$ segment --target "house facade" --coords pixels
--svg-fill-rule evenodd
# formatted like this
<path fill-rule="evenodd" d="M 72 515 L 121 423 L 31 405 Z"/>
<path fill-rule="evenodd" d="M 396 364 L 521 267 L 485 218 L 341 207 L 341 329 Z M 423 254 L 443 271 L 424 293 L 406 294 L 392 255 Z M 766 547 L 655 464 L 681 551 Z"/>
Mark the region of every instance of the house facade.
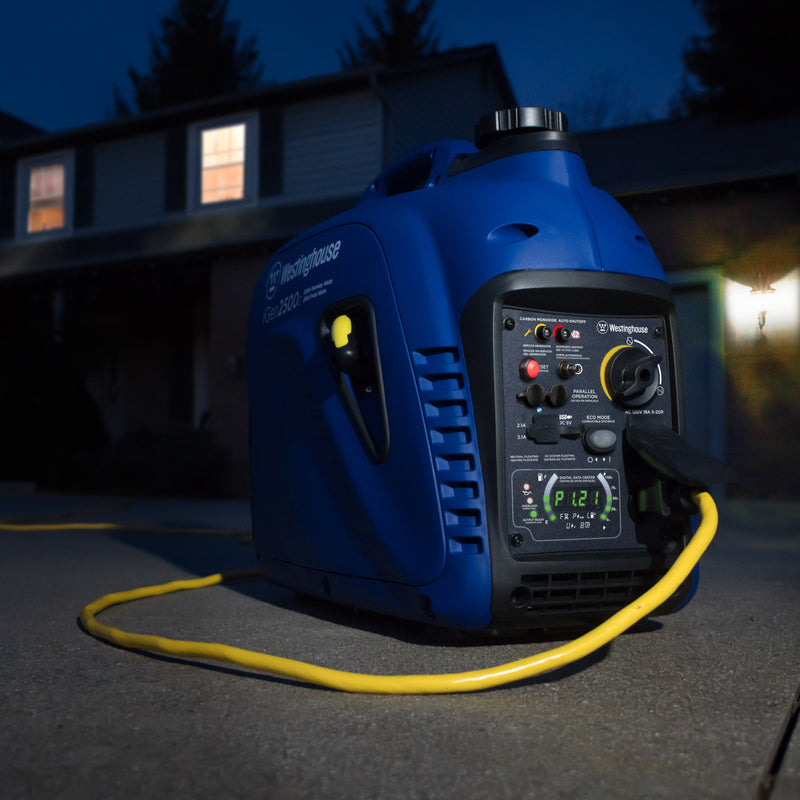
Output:
<path fill-rule="evenodd" d="M 272 252 L 284 242 L 314 224 L 350 206 L 383 167 L 411 149 L 438 138 L 470 138 L 477 117 L 516 102 L 494 45 L 450 51 L 397 69 L 365 68 L 70 131 L 24 139 L 0 147 L 0 480 L 32 481 L 44 487 L 123 492 L 209 493 L 245 496 L 248 491 L 248 412 L 244 378 L 245 327 L 253 286 Z"/>
<path fill-rule="evenodd" d="M 401 68 L 356 70 L 70 131 L 0 141 L 0 480 L 31 481 L 43 487 L 101 492 L 248 495 L 248 408 L 244 377 L 245 328 L 253 286 L 274 249 L 310 226 L 346 208 L 385 166 L 422 144 L 442 138 L 471 139 L 475 120 L 488 111 L 517 104 L 494 45 L 451 51 Z M 727 460 L 740 473 L 739 491 L 761 497 L 794 498 L 798 487 L 800 365 L 800 117 L 726 127 L 707 119 L 665 121 L 583 134 L 579 137 L 592 182 L 615 195 L 646 233 L 672 284 L 680 318 L 688 435 L 698 446 Z"/>

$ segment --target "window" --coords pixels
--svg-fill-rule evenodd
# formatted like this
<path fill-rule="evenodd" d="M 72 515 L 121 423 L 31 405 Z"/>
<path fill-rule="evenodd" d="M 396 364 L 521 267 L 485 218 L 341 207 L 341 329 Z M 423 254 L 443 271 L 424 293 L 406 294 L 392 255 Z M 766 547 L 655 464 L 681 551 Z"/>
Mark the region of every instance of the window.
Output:
<path fill-rule="evenodd" d="M 27 232 L 32 233 L 49 230 L 63 228 L 65 223 L 64 205 L 65 177 L 65 166 L 63 162 L 59 162 L 42 166 L 32 167 L 30 173 Z"/>
<path fill-rule="evenodd" d="M 72 210 L 71 187 L 73 171 L 73 153 L 62 154 L 27 160 L 19 163 L 18 198 L 18 232 L 20 236 L 68 232 L 72 224 Z"/>
<path fill-rule="evenodd" d="M 256 115 L 248 115 L 239 118 L 209 122 L 193 126 L 190 130 L 189 163 L 189 192 L 192 205 L 195 209 L 211 207 L 221 204 L 247 202 L 255 198 L 256 178 L 257 174 Z"/>
<path fill-rule="evenodd" d="M 204 204 L 243 199 L 245 187 L 245 123 L 203 130 L 201 140 L 201 203 Z"/>

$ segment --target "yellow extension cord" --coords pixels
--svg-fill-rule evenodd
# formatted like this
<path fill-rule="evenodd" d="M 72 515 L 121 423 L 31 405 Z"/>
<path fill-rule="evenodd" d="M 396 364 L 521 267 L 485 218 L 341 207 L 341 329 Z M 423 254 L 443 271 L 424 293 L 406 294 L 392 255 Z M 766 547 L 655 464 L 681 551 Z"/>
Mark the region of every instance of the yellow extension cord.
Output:
<path fill-rule="evenodd" d="M 576 661 L 594 652 L 655 610 L 675 593 L 692 571 L 714 537 L 718 521 L 717 509 L 710 494 L 703 492 L 693 496 L 700 509 L 701 521 L 693 537 L 667 573 L 656 585 L 594 629 L 567 644 L 536 655 L 491 668 L 458 673 L 435 675 L 372 675 L 346 672 L 221 644 L 175 640 L 152 635 L 131 633 L 98 622 L 95 616 L 106 608 L 138 599 L 189 589 L 201 588 L 261 574 L 252 572 L 209 575 L 203 578 L 184 580 L 105 595 L 86 606 L 81 612 L 81 622 L 89 633 L 123 647 L 179 657 L 205 659 L 232 664 L 307 683 L 350 692 L 392 694 L 424 694 L 465 692 L 482 690 L 522 680 Z"/>
<path fill-rule="evenodd" d="M 173 526 L 155 526 L 104 522 L 88 523 L 83 522 L 79 523 L 0 523 L 0 531 L 18 532 L 35 531 L 67 531 L 71 530 L 108 531 L 114 530 L 159 533 L 173 533 L 217 535 L 222 534 L 229 534 L 235 532 L 227 529 L 197 528 L 177 528 Z"/>

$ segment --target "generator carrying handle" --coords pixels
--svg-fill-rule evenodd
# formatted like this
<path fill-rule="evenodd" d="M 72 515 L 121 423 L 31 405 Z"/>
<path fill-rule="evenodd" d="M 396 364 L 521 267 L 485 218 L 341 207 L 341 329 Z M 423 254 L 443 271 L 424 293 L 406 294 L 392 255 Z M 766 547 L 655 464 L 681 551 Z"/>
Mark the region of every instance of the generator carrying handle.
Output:
<path fill-rule="evenodd" d="M 468 142 L 457 140 L 443 140 L 425 146 L 413 152 L 390 165 L 374 179 L 362 196 L 359 202 L 363 203 L 423 189 L 437 184 L 440 179 L 445 176 L 451 163 L 459 157 L 467 157 L 478 151 Z"/>

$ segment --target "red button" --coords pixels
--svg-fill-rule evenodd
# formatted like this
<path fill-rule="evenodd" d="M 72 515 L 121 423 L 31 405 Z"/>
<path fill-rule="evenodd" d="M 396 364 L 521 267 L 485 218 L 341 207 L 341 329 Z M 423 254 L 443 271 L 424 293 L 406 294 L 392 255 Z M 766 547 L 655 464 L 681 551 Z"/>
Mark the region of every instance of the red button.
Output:
<path fill-rule="evenodd" d="M 539 374 L 540 368 L 539 363 L 534 359 L 524 359 L 520 365 L 520 374 L 523 379 L 532 380 L 536 378 Z"/>

